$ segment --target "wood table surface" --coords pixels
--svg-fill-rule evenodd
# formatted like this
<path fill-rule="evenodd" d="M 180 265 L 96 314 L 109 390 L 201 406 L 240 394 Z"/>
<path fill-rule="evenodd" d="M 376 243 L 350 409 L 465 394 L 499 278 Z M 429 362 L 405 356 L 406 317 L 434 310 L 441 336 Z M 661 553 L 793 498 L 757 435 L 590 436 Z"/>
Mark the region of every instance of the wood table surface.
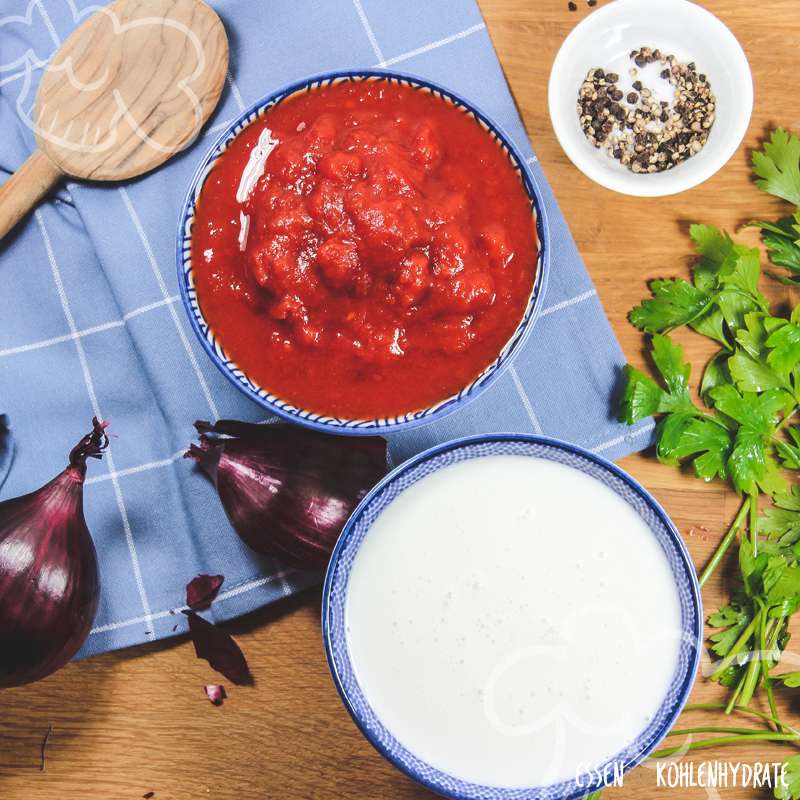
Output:
<path fill-rule="evenodd" d="M 156 800 L 210 797 L 216 800 L 248 800 L 252 798 L 390 800 L 434 797 L 387 764 L 360 735 L 342 706 L 330 679 L 320 636 L 318 590 L 312 590 L 229 625 L 246 653 L 258 684 L 253 688 L 231 688 L 225 705 L 214 709 L 205 698 L 202 687 L 216 678 L 185 638 L 96 657 L 68 667 L 40 684 L 2 692 L 0 716 L 0 798 L 6 800 L 135 800 L 152 791 Z M 565 0 L 480 0 L 481 8 L 527 127 L 628 359 L 644 365 L 643 338 L 626 321 L 626 312 L 645 295 L 647 279 L 686 275 L 692 259 L 687 226 L 699 220 L 732 230 L 754 216 L 777 218 L 781 208 L 750 184 L 749 152 L 773 126 L 782 125 L 800 132 L 800 101 L 797 90 L 797 44 L 800 40 L 800 3 L 796 0 L 704 0 L 703 4 L 729 25 L 748 54 L 755 78 L 755 111 L 744 145 L 720 173 L 703 185 L 676 197 L 647 200 L 623 197 L 593 184 L 570 164 L 555 140 L 547 112 L 547 81 L 552 60 L 565 35 L 588 11 L 585 0 L 570 14 Z M 654 493 L 674 518 L 698 566 L 704 563 L 737 511 L 738 497 L 718 483 L 706 484 L 673 468 L 658 464 L 651 452 L 626 458 L 620 463 Z M 641 767 L 626 776 L 625 786 L 606 792 L 614 800 L 721 797 L 727 800 L 766 797 L 771 793 L 751 788 L 727 788 L 714 795 L 702 789 L 657 789 L 655 771 Z M 693 760 L 779 761 L 792 751 L 771 744 L 703 751 Z M 722 569 L 703 590 L 706 609 L 714 609 L 729 592 L 731 575 Z M 723 696 L 717 686 L 699 677 L 692 695 L 693 702 L 712 702 Z M 681 337 L 691 361 L 699 365 L 711 352 L 698 337 Z M 52 724 L 44 772 L 40 768 L 42 738 Z M 788 289 L 773 291 L 775 300 L 789 300 Z M 797 715 L 782 697 L 788 720 Z M 741 237 L 755 243 L 752 233 Z"/>

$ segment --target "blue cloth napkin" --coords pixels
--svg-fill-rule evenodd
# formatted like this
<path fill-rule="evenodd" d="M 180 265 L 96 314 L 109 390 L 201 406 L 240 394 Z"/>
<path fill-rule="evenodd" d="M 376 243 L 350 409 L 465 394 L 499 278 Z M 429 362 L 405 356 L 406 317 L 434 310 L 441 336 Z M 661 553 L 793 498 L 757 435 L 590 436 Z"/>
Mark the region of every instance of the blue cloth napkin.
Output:
<path fill-rule="evenodd" d="M 214 136 L 246 107 L 277 87 L 320 71 L 380 65 L 431 78 L 472 100 L 505 128 L 532 165 L 546 201 L 551 228 L 551 275 L 542 314 L 527 346 L 504 376 L 479 400 L 442 421 L 391 439 L 395 463 L 437 442 L 477 432 L 509 431 L 545 433 L 566 439 L 614 459 L 648 444 L 652 422 L 630 429 L 616 423 L 611 405 L 624 359 L 518 116 L 481 15 L 473 0 L 324 0 L 273 0 L 267 4 L 243 0 L 211 0 L 229 31 L 232 69 L 220 104 L 200 140 L 157 172 L 125 185 L 106 186 L 69 183 L 25 221 L 0 249 L 0 404 L 13 423 L 18 454 L 2 494 L 7 498 L 36 488 L 64 468 L 68 451 L 88 429 L 93 415 L 112 421 L 113 441 L 105 461 L 90 463 L 85 512 L 101 559 L 103 593 L 96 623 L 82 656 L 184 632 L 184 586 L 197 572 L 224 573 L 226 580 L 212 614 L 217 621 L 235 617 L 307 586 L 317 579 L 255 555 L 232 533 L 210 484 L 181 456 L 193 435 L 192 421 L 199 418 L 264 419 L 264 413 L 232 388 L 205 356 L 190 329 L 178 298 L 174 249 L 179 208 L 192 173 Z M 0 19 L 0 167 L 7 173 L 19 167 L 35 146 L 32 134 L 22 120 L 30 111 L 43 64 L 90 8 L 89 0 L 33 0 L 25 13 Z"/>
<path fill-rule="evenodd" d="M 13 440 L 8 424 L 8 418 L 4 415 L 0 415 L 0 486 L 1 488 L 7 476 L 11 466 L 14 451 Z"/>

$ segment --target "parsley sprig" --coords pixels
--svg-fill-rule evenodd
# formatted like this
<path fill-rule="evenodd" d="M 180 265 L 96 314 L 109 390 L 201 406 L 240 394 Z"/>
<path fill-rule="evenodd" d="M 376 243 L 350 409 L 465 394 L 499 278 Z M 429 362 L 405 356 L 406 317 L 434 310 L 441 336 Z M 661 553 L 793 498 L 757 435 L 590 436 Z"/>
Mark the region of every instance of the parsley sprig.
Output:
<path fill-rule="evenodd" d="M 731 689 L 727 703 L 687 706 L 687 711 L 719 709 L 728 715 L 735 713 L 763 722 L 763 728 L 703 727 L 670 731 L 670 735 L 714 734 L 679 747 L 664 747 L 653 756 L 664 757 L 680 751 L 756 740 L 800 743 L 800 732 L 778 717 L 775 688 L 800 689 L 800 672 L 777 671 L 789 638 L 789 620 L 800 608 L 800 487 L 791 487 L 787 476 L 800 467 L 800 304 L 786 317 L 774 311 L 759 290 L 761 267 L 760 250 L 736 243 L 727 233 L 709 225 L 692 225 L 690 233 L 698 258 L 690 279 L 657 280 L 651 284 L 652 296 L 631 311 L 629 321 L 650 336 L 650 354 L 658 379 L 628 364 L 621 416 L 629 425 L 656 415 L 656 455 L 664 464 L 690 462 L 698 478 L 728 481 L 744 499 L 734 521 L 699 578 L 702 587 L 734 543 L 738 543 L 738 581 L 730 601 L 707 619 L 714 631 L 707 645 L 718 661 L 711 679 Z M 752 158 L 757 187 L 796 206 L 795 213 L 775 223 L 757 222 L 771 263 L 790 272 L 773 276 L 785 283 L 800 285 L 800 139 L 779 128 Z M 714 341 L 719 349 L 700 374 L 696 403 L 691 390 L 691 367 L 670 333 L 686 327 Z M 788 783 L 775 789 L 778 800 L 800 800 L 800 755 L 787 759 Z M 760 691 L 767 699 L 769 714 L 753 708 L 751 703 Z M 762 495 L 771 503 L 761 514 L 758 509 Z"/>
<path fill-rule="evenodd" d="M 759 179 L 755 182 L 762 190 L 795 206 L 794 213 L 774 222 L 755 220 L 750 225 L 761 229 L 763 241 L 771 262 L 789 273 L 768 273 L 777 280 L 788 285 L 800 284 L 800 139 L 781 129 L 774 131 L 769 142 L 765 143 L 763 151 L 753 153 L 753 168 Z"/>

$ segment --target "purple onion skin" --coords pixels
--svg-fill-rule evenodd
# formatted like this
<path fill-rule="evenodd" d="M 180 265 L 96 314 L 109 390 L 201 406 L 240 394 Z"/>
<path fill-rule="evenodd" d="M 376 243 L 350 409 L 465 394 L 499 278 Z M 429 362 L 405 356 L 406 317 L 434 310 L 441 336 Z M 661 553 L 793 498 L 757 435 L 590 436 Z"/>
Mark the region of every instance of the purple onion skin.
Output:
<path fill-rule="evenodd" d="M 83 490 L 87 457 L 97 457 L 107 444 L 102 424 L 96 423 L 95 431 L 86 437 L 72 452 L 69 466 L 59 475 L 36 492 L 0 503 L 0 688 L 23 685 L 40 679 L 59 669 L 75 655 L 88 636 L 98 605 L 100 585 L 95 547 L 86 525 L 83 510 Z"/>
<path fill-rule="evenodd" d="M 256 425 L 222 420 L 214 425 L 196 423 L 202 434 L 200 446 L 192 445 L 187 455 L 195 459 L 214 482 L 229 520 L 241 538 L 255 551 L 281 558 L 286 564 L 312 570 L 324 570 L 340 533 L 352 512 L 364 496 L 387 472 L 387 443 L 380 437 L 340 437 L 323 434 L 286 424 Z M 205 434 L 224 434 L 234 438 L 217 438 Z"/>

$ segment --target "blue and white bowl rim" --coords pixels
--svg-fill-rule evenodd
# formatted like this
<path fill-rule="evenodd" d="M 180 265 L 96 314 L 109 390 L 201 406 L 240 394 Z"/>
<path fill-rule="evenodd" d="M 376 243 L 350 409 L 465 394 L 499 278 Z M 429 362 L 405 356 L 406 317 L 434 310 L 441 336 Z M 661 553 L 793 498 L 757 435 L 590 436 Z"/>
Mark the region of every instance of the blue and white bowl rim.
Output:
<path fill-rule="evenodd" d="M 539 435 L 504 433 L 472 436 L 437 445 L 413 457 L 392 471 L 366 495 L 349 519 L 333 551 L 324 582 L 322 605 L 322 634 L 332 678 L 348 712 L 367 739 L 387 759 L 413 779 L 444 796 L 458 800 L 576 800 L 599 790 L 616 775 L 615 768 L 626 772 L 641 763 L 665 737 L 685 705 L 695 679 L 702 646 L 703 628 L 702 601 L 696 571 L 683 539 L 661 505 L 637 480 L 606 459 L 571 443 Z M 358 684 L 347 646 L 345 624 L 347 582 L 355 555 L 377 516 L 406 488 L 434 471 L 463 459 L 508 453 L 550 459 L 583 471 L 615 491 L 644 518 L 668 557 L 680 598 L 683 630 L 678 665 L 665 700 L 646 728 L 628 747 L 585 775 L 546 787 L 506 788 L 469 783 L 436 769 L 414 755 L 383 726 Z"/>
<path fill-rule="evenodd" d="M 475 398 L 497 380 L 526 340 L 540 311 L 546 288 L 550 266 L 549 226 L 543 197 L 532 171 L 507 133 L 471 102 L 439 84 L 411 74 L 385 69 L 358 69 L 322 73 L 301 80 L 270 93 L 245 110 L 220 134 L 201 161 L 191 180 L 183 204 L 178 226 L 176 255 L 180 295 L 193 329 L 207 355 L 229 381 L 247 396 L 267 410 L 293 422 L 324 432 L 348 435 L 373 435 L 406 430 L 438 420 Z M 365 79 L 389 79 L 431 91 L 471 114 L 503 148 L 520 177 L 532 206 L 539 243 L 536 276 L 524 315 L 515 331 L 498 356 L 477 378 L 457 393 L 429 407 L 394 417 L 370 419 L 346 419 L 327 416 L 302 409 L 272 394 L 249 378 L 227 354 L 201 313 L 194 286 L 191 259 L 191 239 L 196 205 L 205 180 L 216 162 L 239 132 L 259 118 L 270 108 L 294 94 L 339 81 Z"/>

